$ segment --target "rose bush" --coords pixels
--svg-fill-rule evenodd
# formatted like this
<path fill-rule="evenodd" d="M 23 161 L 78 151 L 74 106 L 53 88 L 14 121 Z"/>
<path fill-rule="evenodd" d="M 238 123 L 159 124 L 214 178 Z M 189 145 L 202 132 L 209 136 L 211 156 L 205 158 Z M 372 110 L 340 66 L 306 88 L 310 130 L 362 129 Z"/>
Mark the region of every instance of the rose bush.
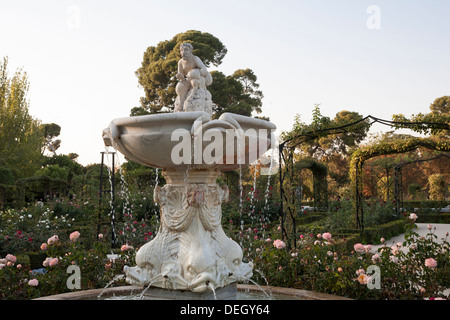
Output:
<path fill-rule="evenodd" d="M 424 237 L 420 236 L 412 230 L 407 233 L 404 243 L 398 243 L 392 246 L 385 244 L 374 253 L 371 245 L 356 244 L 351 252 L 346 251 L 329 233 L 314 235 L 301 235 L 295 248 L 289 249 L 278 244 L 282 240 L 260 242 L 256 245 L 250 259 L 255 263 L 255 269 L 259 271 L 254 274 L 258 283 L 266 282 L 273 286 L 278 286 L 302 289 L 344 296 L 356 299 L 425 299 L 446 298 L 443 293 L 445 289 L 450 288 L 450 259 L 448 235 L 439 243 L 433 229 Z M 369 288 L 368 284 L 374 285 L 376 280 L 379 280 L 380 287 Z M 367 271 L 374 267 L 379 270 L 379 274 Z"/>
<path fill-rule="evenodd" d="M 0 263 L 0 299 L 28 299 L 72 291 L 67 287 L 67 280 L 70 275 L 67 271 L 69 266 L 77 265 L 80 269 L 81 290 L 100 288 L 105 287 L 107 283 L 117 275 L 123 274 L 123 265 L 128 264 L 134 265 L 134 250 L 122 251 L 112 259 L 108 259 L 107 255 L 110 251 L 109 243 L 105 242 L 102 237 L 91 247 L 86 247 L 82 241 L 82 236 L 76 230 L 69 239 L 61 239 L 56 235 L 49 238 L 42 246 L 42 250 L 46 253 L 47 257 L 42 263 L 42 270 L 32 270 L 26 265 L 16 265 L 17 258 L 9 253 L 4 259 L 4 263 Z"/>

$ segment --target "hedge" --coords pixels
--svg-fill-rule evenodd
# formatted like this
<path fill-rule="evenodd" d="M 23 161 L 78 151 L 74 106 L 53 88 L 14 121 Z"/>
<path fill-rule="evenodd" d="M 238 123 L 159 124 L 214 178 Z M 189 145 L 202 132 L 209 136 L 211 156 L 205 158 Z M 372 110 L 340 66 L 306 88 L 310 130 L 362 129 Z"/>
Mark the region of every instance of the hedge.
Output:
<path fill-rule="evenodd" d="M 419 223 L 437 223 L 450 224 L 450 213 L 429 213 L 427 214 L 423 214 L 419 215 L 419 217 L 416 222 Z"/>

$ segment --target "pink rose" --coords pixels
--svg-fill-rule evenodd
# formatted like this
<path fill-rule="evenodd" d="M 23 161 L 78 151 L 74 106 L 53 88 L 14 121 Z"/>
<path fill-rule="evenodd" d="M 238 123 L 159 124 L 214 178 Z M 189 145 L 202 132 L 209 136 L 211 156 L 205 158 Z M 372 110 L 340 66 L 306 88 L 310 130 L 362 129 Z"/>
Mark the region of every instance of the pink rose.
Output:
<path fill-rule="evenodd" d="M 431 269 L 434 269 L 437 265 L 437 261 L 434 259 L 432 258 L 430 258 L 425 260 L 425 266 Z"/>
<path fill-rule="evenodd" d="M 360 284 L 367 284 L 369 279 L 369 278 L 366 274 L 363 274 L 359 275 L 357 279 Z"/>
<path fill-rule="evenodd" d="M 273 244 L 277 249 L 282 249 L 286 247 L 286 245 L 282 240 L 278 239 L 274 241 Z"/>
<path fill-rule="evenodd" d="M 362 243 L 358 243 L 354 245 L 354 250 L 357 252 L 361 253 L 365 252 L 365 248 L 364 245 L 360 244 Z"/>
<path fill-rule="evenodd" d="M 133 247 L 126 244 L 124 244 L 123 246 L 122 244 L 121 251 L 126 251 L 132 249 L 133 249 Z"/>
<path fill-rule="evenodd" d="M 47 250 L 48 246 L 47 248 L 47 243 L 42 243 L 41 247 L 39 248 L 44 251 L 45 250 Z"/>
<path fill-rule="evenodd" d="M 73 242 L 77 240 L 80 236 L 80 233 L 77 231 L 75 231 L 71 233 L 69 237 L 71 242 Z"/>
<path fill-rule="evenodd" d="M 28 281 L 28 285 L 30 286 L 34 286 L 34 287 L 38 286 L 39 282 L 37 279 L 32 279 Z"/>
<path fill-rule="evenodd" d="M 54 258 L 50 261 L 49 262 L 49 266 L 55 266 L 57 265 L 59 261 L 58 258 Z"/>
<path fill-rule="evenodd" d="M 58 241 L 59 239 L 60 238 L 56 235 L 53 236 L 47 240 L 47 242 L 49 245 L 53 243 Z"/>
<path fill-rule="evenodd" d="M 5 260 L 12 262 L 14 264 L 17 260 L 16 256 L 12 255 L 13 254 L 8 254 L 5 258 L 7 259 Z"/>
<path fill-rule="evenodd" d="M 332 236 L 330 233 L 323 233 L 322 236 L 322 238 L 326 240 L 330 240 Z"/>
<path fill-rule="evenodd" d="M 53 259 L 51 258 L 46 258 L 43 262 L 43 266 L 45 267 L 49 266 L 49 262 Z"/>

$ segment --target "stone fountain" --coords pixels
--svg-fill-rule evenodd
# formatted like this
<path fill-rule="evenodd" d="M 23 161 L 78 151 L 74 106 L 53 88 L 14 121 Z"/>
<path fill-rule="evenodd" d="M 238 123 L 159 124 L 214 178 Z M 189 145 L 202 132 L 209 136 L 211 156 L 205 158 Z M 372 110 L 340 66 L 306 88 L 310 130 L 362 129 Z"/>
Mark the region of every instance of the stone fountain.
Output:
<path fill-rule="evenodd" d="M 212 106 L 211 95 L 206 87 L 212 83 L 212 77 L 201 60 L 192 53 L 192 44 L 185 43 L 180 46 L 181 58 L 178 65 L 175 108 L 173 113 L 158 114 L 114 119 L 103 132 L 103 138 L 106 146 L 112 146 L 127 158 L 143 165 L 161 169 L 167 183 L 164 187 L 157 186 L 154 191 L 154 200 L 160 207 L 160 228 L 155 238 L 141 247 L 136 254 L 136 266 L 124 268 L 127 283 L 146 288 L 146 294 L 173 299 L 209 299 L 211 291 L 220 299 L 234 299 L 236 292 L 236 281 L 252 277 L 253 264 L 244 262 L 242 248 L 224 233 L 221 223 L 221 204 L 229 198 L 228 186 L 220 186 L 215 182 L 222 171 L 233 170 L 257 161 L 274 143 L 275 125 L 268 121 L 225 112 L 217 119 L 212 119 Z"/>

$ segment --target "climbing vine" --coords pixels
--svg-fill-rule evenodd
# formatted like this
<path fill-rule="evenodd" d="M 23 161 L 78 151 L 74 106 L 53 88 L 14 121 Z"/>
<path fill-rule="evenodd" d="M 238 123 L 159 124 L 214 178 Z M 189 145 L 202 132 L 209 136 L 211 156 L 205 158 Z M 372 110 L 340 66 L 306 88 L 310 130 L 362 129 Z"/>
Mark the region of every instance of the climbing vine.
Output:
<path fill-rule="evenodd" d="M 365 161 L 374 157 L 385 155 L 403 153 L 415 150 L 420 147 L 443 152 L 450 152 L 450 143 L 447 141 L 441 141 L 428 138 L 413 137 L 413 138 L 391 142 L 382 143 L 361 148 L 355 151 L 351 156 L 350 169 L 350 175 L 355 194 L 355 212 L 356 224 L 359 229 L 363 229 L 364 223 L 363 219 L 362 198 L 362 182 L 363 168 Z"/>
<path fill-rule="evenodd" d="M 302 159 L 295 163 L 296 169 L 300 171 L 303 169 L 308 169 L 312 172 L 313 176 L 314 207 L 315 208 L 324 208 L 328 206 L 328 186 L 327 179 L 328 167 L 324 164 L 312 158 Z"/>

